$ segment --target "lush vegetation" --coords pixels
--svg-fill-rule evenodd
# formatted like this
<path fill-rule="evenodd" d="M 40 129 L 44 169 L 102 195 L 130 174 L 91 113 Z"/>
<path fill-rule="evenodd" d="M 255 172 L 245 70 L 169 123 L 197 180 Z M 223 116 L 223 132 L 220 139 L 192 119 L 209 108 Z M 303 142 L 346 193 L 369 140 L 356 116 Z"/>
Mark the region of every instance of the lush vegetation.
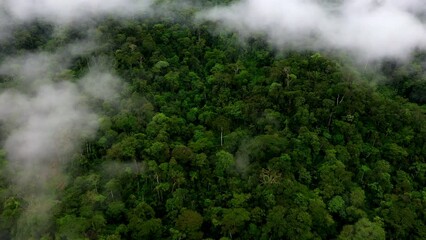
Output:
<path fill-rule="evenodd" d="M 75 58 L 69 73 L 75 79 L 86 73 L 93 58 L 100 57 L 111 59 L 115 72 L 128 84 L 121 93 L 122 99 L 118 107 L 99 101 L 89 103 L 102 114 L 96 138 L 87 142 L 66 169 L 70 181 L 57 189 L 58 197 L 50 230 L 38 239 L 245 239 L 426 239 L 426 222 L 426 120 L 423 95 L 416 93 L 422 90 L 421 70 L 416 70 L 417 76 L 407 70 L 418 66 L 393 66 L 391 61 L 382 68 L 389 81 L 378 85 L 366 80 L 362 73 L 350 69 L 332 57 L 313 52 L 277 52 L 269 48 L 261 38 L 252 38 L 242 47 L 233 34 L 218 35 L 209 33 L 207 25 L 195 26 L 185 22 L 171 23 L 144 19 L 128 21 L 105 20 L 97 26 L 95 34 L 102 46 L 93 53 Z M 41 23 L 20 28 L 11 43 L 2 45 L 2 56 L 36 50 L 52 51 L 81 36 L 78 30 L 70 29 L 59 35 L 51 35 L 52 28 Z M 15 224 L 26 204 L 9 186 L 8 180 L 0 177 L 0 231 L 6 240 L 16 235 Z M 6 165 L 7 157 L 2 153 L 0 167 Z M 2 79 L 3 85 L 11 79 Z"/>

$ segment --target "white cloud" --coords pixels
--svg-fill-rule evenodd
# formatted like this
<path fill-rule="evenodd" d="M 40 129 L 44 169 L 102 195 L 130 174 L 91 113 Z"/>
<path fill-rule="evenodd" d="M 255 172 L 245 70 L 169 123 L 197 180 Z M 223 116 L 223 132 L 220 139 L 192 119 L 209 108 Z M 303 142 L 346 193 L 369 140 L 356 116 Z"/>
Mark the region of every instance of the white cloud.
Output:
<path fill-rule="evenodd" d="M 6 89 L 0 92 L 0 123 L 3 131 L 2 136 L 3 147 L 7 153 L 9 178 L 14 192 L 28 203 L 18 222 L 17 239 L 29 239 L 42 233 L 48 229 L 50 222 L 48 211 L 52 208 L 55 202 L 57 186 L 64 186 L 66 182 L 66 175 L 63 171 L 66 165 L 72 158 L 73 154 L 78 153 L 82 144 L 94 136 L 98 127 L 98 117 L 95 110 L 90 108 L 86 101 L 88 94 L 104 101 L 118 101 L 121 82 L 117 77 L 105 70 L 106 66 L 94 64 L 89 72 L 83 78 L 73 81 L 56 77 L 69 67 L 72 58 L 93 48 L 93 43 L 89 41 L 67 45 L 53 53 L 43 52 L 23 54 L 19 56 L 6 58 L 0 66 L 0 74 L 12 76 L 18 83 L 15 88 Z M 36 217 L 43 215 L 43 219 Z"/>
<path fill-rule="evenodd" d="M 255 33 L 265 34 L 272 43 L 279 47 L 285 48 L 308 49 L 316 50 L 325 49 L 335 49 L 348 51 L 363 60 L 374 60 L 388 57 L 407 58 L 415 48 L 426 49 L 426 23 L 421 19 L 421 15 L 425 13 L 425 5 L 423 1 L 415 0 L 402 1 L 392 0 L 351 0 L 341 1 L 331 5 L 329 1 L 307 0 L 242 0 L 227 6 L 216 7 L 198 13 L 197 19 L 213 21 L 230 30 L 239 32 L 243 36 L 249 36 Z"/>
<path fill-rule="evenodd" d="M 55 23 L 68 23 L 76 21 L 86 20 L 91 17 L 95 17 L 105 15 L 125 16 L 141 14 L 147 11 L 152 3 L 152 0 L 3 0 L 3 8 L 14 18 L 21 20 L 32 20 L 36 18 L 40 18 Z"/>

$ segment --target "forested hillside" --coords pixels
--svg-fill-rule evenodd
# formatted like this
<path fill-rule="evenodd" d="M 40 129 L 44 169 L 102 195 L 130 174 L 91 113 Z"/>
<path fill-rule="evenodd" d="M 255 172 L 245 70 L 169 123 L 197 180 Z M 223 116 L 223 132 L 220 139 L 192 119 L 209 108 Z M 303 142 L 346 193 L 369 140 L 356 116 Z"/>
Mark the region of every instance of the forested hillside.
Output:
<path fill-rule="evenodd" d="M 77 151 L 67 152 L 71 161 L 62 161 L 65 157 L 55 155 L 58 160 L 48 162 L 47 195 L 54 196 L 51 209 L 43 215 L 29 207 L 32 200 L 11 175 L 15 174 L 7 150 L 0 151 L 0 239 L 102 239 L 106 240 L 135 239 L 426 239 L 426 161 L 425 54 L 419 51 L 413 61 L 402 63 L 388 61 L 375 68 L 377 72 L 354 67 L 340 58 L 324 52 L 277 49 L 270 46 L 262 36 L 254 36 L 243 41 L 234 33 L 217 33 L 212 23 L 194 24 L 189 21 L 192 11 L 181 11 L 174 20 L 153 18 L 103 19 L 96 22 L 96 27 L 63 28 L 59 31 L 42 21 L 20 25 L 0 47 L 0 59 L 3 65 L 12 57 L 41 52 L 45 55 L 54 54 L 70 44 L 81 43 L 89 35 L 96 46 L 67 55 L 56 62 L 69 62 L 66 67 L 48 68 L 52 83 L 84 84 L 93 69 L 106 69 L 121 80 L 114 100 L 82 94 L 77 100 L 96 113 L 97 130 L 78 139 L 65 136 L 59 140 L 79 142 Z M 3 90 L 23 91 L 30 96 L 41 94 L 32 90 L 23 90 L 33 83 L 18 81 L 17 74 L 1 70 L 0 86 Z M 0 117 L 0 136 L 5 140 L 14 124 Z M 23 151 L 33 146 L 24 144 L 16 146 Z M 38 226 L 45 218 L 48 226 Z M 100 96 L 109 91 L 98 89 Z M 27 182 L 37 181 L 37 175 Z M 9 141 L 1 140 L 8 147 Z M 14 63 L 18 67 L 24 64 Z"/>

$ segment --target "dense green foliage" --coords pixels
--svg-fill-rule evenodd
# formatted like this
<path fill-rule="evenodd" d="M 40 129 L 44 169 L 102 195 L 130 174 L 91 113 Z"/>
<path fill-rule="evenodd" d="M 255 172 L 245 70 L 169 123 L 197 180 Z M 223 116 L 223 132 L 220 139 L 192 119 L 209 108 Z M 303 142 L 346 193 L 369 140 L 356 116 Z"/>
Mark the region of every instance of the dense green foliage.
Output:
<path fill-rule="evenodd" d="M 278 53 L 268 48 L 262 39 L 253 38 L 241 47 L 235 36 L 210 34 L 207 27 L 182 23 L 156 22 L 151 20 L 118 22 L 107 20 L 98 25 L 95 33 L 102 45 L 96 52 L 74 59 L 70 72 L 74 79 L 82 76 L 96 57 L 112 59 L 114 70 L 128 84 L 121 93 L 122 99 L 118 107 L 98 101 L 89 102 L 100 114 L 100 128 L 95 139 L 88 141 L 67 167 L 69 182 L 57 189 L 59 195 L 50 230 L 44 235 L 46 239 L 329 239 L 426 239 L 426 221 L 426 125 L 425 108 L 397 95 L 386 86 L 375 87 L 363 80 L 362 74 L 346 68 L 332 57 L 310 52 L 294 52 Z M 78 30 L 63 31 L 63 35 L 50 35 L 50 27 L 39 24 L 33 27 L 26 27 L 16 33 L 14 46 L 7 46 L 7 54 L 34 49 L 51 51 L 79 37 Z M 0 237 L 7 239 L 15 234 L 15 224 L 26 203 L 8 187 L 8 180 L 0 177 Z M 0 153 L 0 168 L 8 162 L 5 153 Z M 405 94 L 398 84 L 406 83 L 402 76 L 394 85 Z"/>

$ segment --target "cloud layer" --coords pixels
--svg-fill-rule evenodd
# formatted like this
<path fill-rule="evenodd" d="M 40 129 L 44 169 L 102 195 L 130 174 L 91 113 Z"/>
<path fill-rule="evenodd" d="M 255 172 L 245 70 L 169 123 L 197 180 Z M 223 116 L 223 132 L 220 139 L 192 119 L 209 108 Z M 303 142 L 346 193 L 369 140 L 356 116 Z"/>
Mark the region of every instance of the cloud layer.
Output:
<path fill-rule="evenodd" d="M 348 51 L 363 60 L 375 60 L 385 58 L 407 58 L 416 49 L 426 49 L 426 26 L 424 17 L 426 13 L 426 4 L 420 0 L 351 0 L 341 1 L 297 0 L 242 0 L 227 6 L 221 6 L 200 12 L 196 18 L 217 22 L 229 30 L 236 31 L 245 37 L 255 34 L 264 34 L 273 45 L 282 48 L 306 49 L 315 50 L 341 50 Z"/>
<path fill-rule="evenodd" d="M 9 15 L 13 19 L 28 21 L 38 18 L 51 22 L 58 23 L 67 23 L 86 20 L 91 17 L 96 17 L 106 15 L 124 16 L 139 15 L 145 13 L 150 7 L 153 1 L 149 0 L 88 0 L 39 0 L 35 1 L 21 0 L 2 0 L 1 5 L 2 7 Z"/>
<path fill-rule="evenodd" d="M 120 18 L 137 17 L 146 16 L 152 14 L 152 10 L 153 0 L 0 0 L 0 41 L 8 39 L 15 28 L 21 24 L 26 23 L 30 23 L 36 20 L 45 22 L 57 26 L 87 24 L 99 18 L 110 16 Z"/>
<path fill-rule="evenodd" d="M 223 28 L 240 33 L 244 37 L 248 37 L 254 34 L 264 34 L 270 42 L 279 48 L 283 48 L 319 50 L 341 50 L 348 52 L 362 60 L 376 60 L 386 58 L 394 58 L 405 59 L 416 49 L 426 49 L 426 5 L 423 0 L 272 0 L 241 0 L 228 5 L 202 10 L 197 13 L 197 20 L 218 22 Z M 0 0 L 0 39 L 7 37 L 7 33 L 17 24 L 40 19 L 56 25 L 71 24 L 86 22 L 94 18 L 106 16 L 123 17 L 136 17 L 151 15 L 171 15 L 177 9 L 185 9 L 190 8 L 201 9 L 188 1 L 168 2 L 160 4 L 153 0 L 64 0 L 60 1 L 50 0 L 39 0 L 35 1 L 21 0 Z"/>
<path fill-rule="evenodd" d="M 0 75 L 11 76 L 17 84 L 14 88 L 6 89 L 0 92 L 0 124 L 4 138 L 3 147 L 7 153 L 9 178 L 13 185 L 14 192 L 28 203 L 18 222 L 17 237 L 21 239 L 28 239 L 39 236 L 49 227 L 50 221 L 48 213 L 54 205 L 56 199 L 55 194 L 62 187 L 66 185 L 66 176 L 63 171 L 66 165 L 84 142 L 91 139 L 96 133 L 98 125 L 98 117 L 95 109 L 91 109 L 85 100 L 94 98 L 103 101 L 118 101 L 121 81 L 111 73 L 105 70 L 105 66 L 93 65 L 91 69 L 83 78 L 76 81 L 69 81 L 67 74 L 63 74 L 69 66 L 72 58 L 92 48 L 92 43 L 88 42 L 69 45 L 53 53 L 44 52 L 24 54 L 20 56 L 7 58 L 0 67 Z"/>

